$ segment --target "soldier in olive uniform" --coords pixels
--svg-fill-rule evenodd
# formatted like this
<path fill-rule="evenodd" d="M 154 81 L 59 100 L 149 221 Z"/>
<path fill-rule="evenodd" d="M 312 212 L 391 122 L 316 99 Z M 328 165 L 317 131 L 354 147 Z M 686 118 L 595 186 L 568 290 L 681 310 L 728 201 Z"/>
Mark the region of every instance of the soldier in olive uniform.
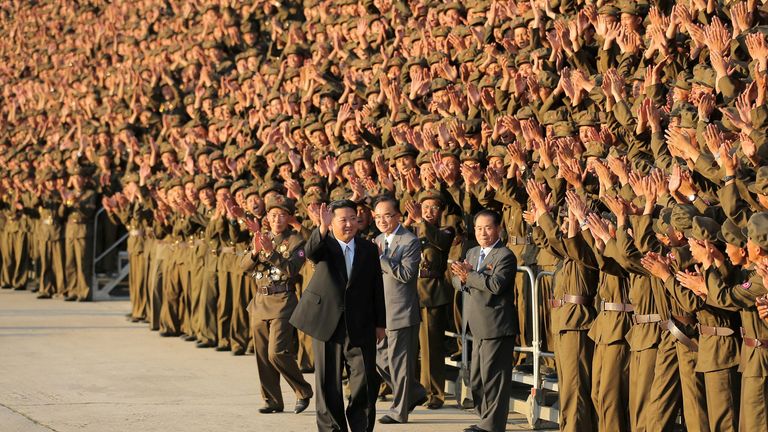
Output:
<path fill-rule="evenodd" d="M 74 165 L 70 172 L 70 180 L 73 188 L 69 190 L 62 189 L 61 194 L 66 210 L 65 241 L 65 261 L 66 301 L 91 301 L 91 289 L 90 285 L 93 269 L 92 221 L 96 210 L 97 202 L 96 192 L 91 188 L 87 186 L 87 179 L 94 171 L 87 166 Z"/>
<path fill-rule="evenodd" d="M 271 195 L 266 203 L 269 232 L 253 232 L 252 250 L 242 259 L 241 266 L 245 271 L 251 272 L 255 282 L 256 291 L 249 307 L 256 358 L 265 406 L 258 410 L 262 413 L 282 412 L 284 407 L 280 383 L 281 374 L 296 393 L 297 397 L 295 412 L 300 413 L 306 409 L 313 394 L 311 387 L 304 379 L 299 370 L 295 355 L 294 329 L 288 321 L 297 304 L 295 288 L 300 269 L 305 260 L 303 247 L 304 238 L 288 226 L 289 219 L 295 210 L 292 202 L 280 195 Z"/>
<path fill-rule="evenodd" d="M 41 225 L 39 229 L 40 249 L 40 284 L 38 298 L 50 298 L 54 295 L 64 291 L 64 259 L 62 239 L 63 220 L 65 208 L 59 194 L 55 189 L 55 182 L 57 174 L 49 172 L 43 175 L 44 182 L 39 204 L 39 210 Z"/>
<path fill-rule="evenodd" d="M 442 194 L 436 190 L 426 190 L 418 196 L 418 204 L 410 203 L 406 205 L 409 215 L 406 224 L 421 241 L 421 257 L 417 287 L 420 303 L 421 322 L 419 335 L 420 349 L 420 381 L 427 391 L 427 409 L 438 409 L 444 404 L 445 398 L 444 390 L 445 378 L 445 332 L 448 327 L 451 306 L 453 298 L 453 288 L 445 277 L 448 266 L 448 254 L 455 235 L 453 227 L 440 227 L 444 202 Z"/>

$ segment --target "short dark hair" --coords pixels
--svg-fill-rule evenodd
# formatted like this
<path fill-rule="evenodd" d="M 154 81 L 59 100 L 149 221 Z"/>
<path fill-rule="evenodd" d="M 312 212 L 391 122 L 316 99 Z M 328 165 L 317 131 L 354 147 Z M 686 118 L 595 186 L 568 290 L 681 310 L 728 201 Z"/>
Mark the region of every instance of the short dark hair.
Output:
<path fill-rule="evenodd" d="M 399 203 L 397 199 L 392 196 L 388 194 L 382 194 L 377 197 L 374 201 L 373 206 L 374 210 L 380 203 L 391 203 L 393 207 L 398 214 L 400 213 Z"/>
<path fill-rule="evenodd" d="M 341 200 L 337 200 L 330 203 L 330 207 L 331 211 L 335 213 L 336 210 L 340 209 L 347 208 L 357 211 L 357 204 L 349 199 L 345 199 Z"/>
<path fill-rule="evenodd" d="M 473 224 L 477 224 L 477 219 L 484 216 L 492 218 L 494 224 L 498 227 L 501 223 L 501 216 L 497 212 L 490 210 L 484 209 L 475 214 L 473 220 Z"/>

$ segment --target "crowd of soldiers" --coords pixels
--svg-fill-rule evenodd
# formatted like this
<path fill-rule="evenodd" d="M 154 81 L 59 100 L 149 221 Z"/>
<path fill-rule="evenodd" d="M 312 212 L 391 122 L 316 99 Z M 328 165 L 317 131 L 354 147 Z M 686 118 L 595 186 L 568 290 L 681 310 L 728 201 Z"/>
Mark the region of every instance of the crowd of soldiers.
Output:
<path fill-rule="evenodd" d="M 445 357 L 461 349 L 445 340 L 444 331 L 461 328 L 461 297 L 447 263 L 461 260 L 475 243 L 472 216 L 482 209 L 496 210 L 503 217 L 503 240 L 521 265 L 555 274 L 541 283 L 539 310 L 531 311 L 530 289 L 521 272 L 515 285 L 520 346 L 531 345 L 531 315 L 540 317 L 545 349 L 556 354 L 545 366 L 559 385 L 560 429 L 570 431 L 671 430 L 679 415 L 691 431 L 766 430 L 768 421 L 768 304 L 764 279 L 768 274 L 768 70 L 768 6 L 757 1 L 529 0 L 444 2 L 439 0 L 136 0 L 14 0 L 1 3 L 0 82 L 2 86 L 0 164 L 1 287 L 23 289 L 34 267 L 41 299 L 90 300 L 94 212 L 100 207 L 129 233 L 131 319 L 167 335 L 238 355 L 255 350 L 267 413 L 283 410 L 279 379 L 286 378 L 302 401 L 313 395 L 300 373 L 313 370 L 310 339 L 286 324 L 314 269 L 302 250 L 325 202 L 348 199 L 356 203 L 362 237 L 376 236 L 371 207 L 373 198 L 386 193 L 397 198 L 404 225 L 420 238 L 422 253 L 417 285 L 421 308 L 420 379 L 428 393 L 427 408 L 438 409 L 444 404 Z M 531 358 L 509 358 L 524 370 Z"/>

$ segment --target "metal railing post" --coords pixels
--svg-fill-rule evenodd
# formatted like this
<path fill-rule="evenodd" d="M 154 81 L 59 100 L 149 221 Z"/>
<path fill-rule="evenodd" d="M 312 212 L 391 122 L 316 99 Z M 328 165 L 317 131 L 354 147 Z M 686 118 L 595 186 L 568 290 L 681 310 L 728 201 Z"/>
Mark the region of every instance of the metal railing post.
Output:
<path fill-rule="evenodd" d="M 98 288 L 96 273 L 96 249 L 98 237 L 98 222 L 100 216 L 105 210 L 102 206 L 95 214 L 94 218 L 93 239 L 92 250 L 93 256 L 91 272 L 91 285 L 90 289 L 92 293 Z"/>

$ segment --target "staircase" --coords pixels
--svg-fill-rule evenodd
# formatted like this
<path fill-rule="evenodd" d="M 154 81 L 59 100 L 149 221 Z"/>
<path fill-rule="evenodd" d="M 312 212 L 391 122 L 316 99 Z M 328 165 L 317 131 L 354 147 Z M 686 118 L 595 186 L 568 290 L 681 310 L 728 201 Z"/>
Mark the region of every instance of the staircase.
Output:
<path fill-rule="evenodd" d="M 91 288 L 92 292 L 92 298 L 94 301 L 117 300 L 124 300 L 127 295 L 128 276 L 130 268 L 128 253 L 124 250 L 128 234 L 125 234 L 110 245 L 93 260 Z M 110 253 L 117 249 L 118 251 L 117 267 L 113 273 L 95 273 L 96 265 L 103 260 Z M 104 213 L 103 207 L 96 214 L 94 218 L 94 234 L 93 238 L 94 246 L 93 250 L 95 251 L 98 240 L 98 230 L 100 218 Z"/>

